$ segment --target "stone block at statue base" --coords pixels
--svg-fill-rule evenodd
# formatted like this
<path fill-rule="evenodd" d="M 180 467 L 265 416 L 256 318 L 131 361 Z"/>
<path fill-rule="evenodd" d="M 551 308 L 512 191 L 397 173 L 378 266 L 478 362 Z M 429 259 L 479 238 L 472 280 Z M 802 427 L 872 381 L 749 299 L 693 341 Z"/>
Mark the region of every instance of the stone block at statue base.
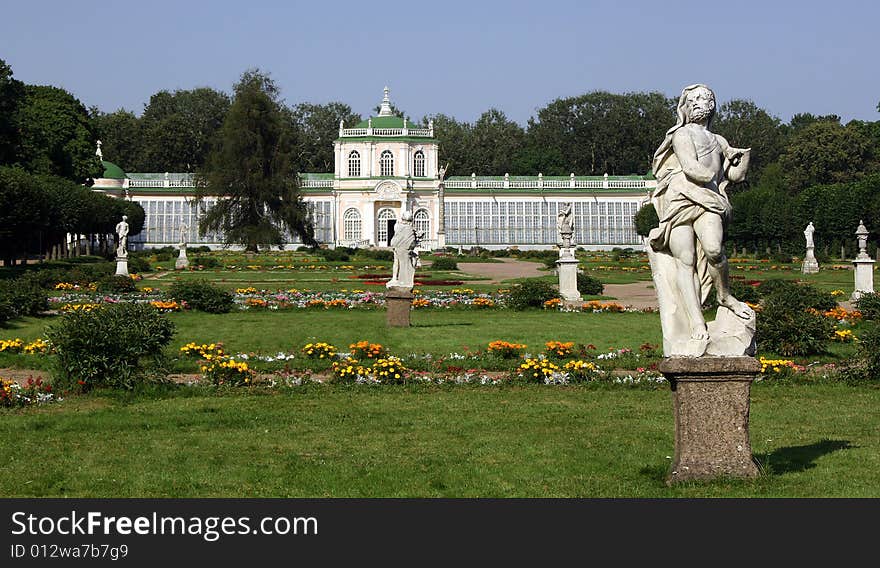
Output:
<path fill-rule="evenodd" d="M 812 247 L 808 247 L 805 257 L 802 264 L 802 274 L 814 274 L 819 272 L 819 267 L 818 262 L 814 254 L 814 250 Z"/>
<path fill-rule="evenodd" d="M 671 384 L 675 427 L 674 433 L 675 445 L 673 461 L 666 481 L 668 485 L 686 481 L 722 478 L 755 478 L 760 473 L 752 458 L 749 433 L 750 387 L 761 371 L 761 364 L 753 357 L 702 357 L 696 358 L 674 357 L 665 359 L 658 367 Z"/>
<path fill-rule="evenodd" d="M 572 255 L 563 256 L 556 262 L 559 279 L 559 292 L 560 296 L 564 301 L 571 302 L 580 302 L 582 297 L 577 287 L 577 276 L 578 260 Z"/>
<path fill-rule="evenodd" d="M 175 269 L 179 270 L 188 268 L 189 264 L 186 252 L 186 248 L 181 248 L 179 254 L 178 258 L 176 260 L 175 265 Z"/>
<path fill-rule="evenodd" d="M 117 264 L 115 275 L 122 276 L 129 276 L 128 268 L 127 257 L 121 257 L 117 256 L 116 260 Z"/>
<path fill-rule="evenodd" d="M 386 322 L 388 327 L 410 327 L 410 317 L 412 306 L 413 295 L 411 289 L 407 288 L 402 288 L 395 287 L 388 288 L 385 294 L 386 310 Z"/>
<path fill-rule="evenodd" d="M 856 302 L 864 293 L 874 293 L 873 273 L 875 261 L 866 255 L 862 258 L 861 255 L 853 261 L 854 269 L 854 291 L 849 299 Z"/>

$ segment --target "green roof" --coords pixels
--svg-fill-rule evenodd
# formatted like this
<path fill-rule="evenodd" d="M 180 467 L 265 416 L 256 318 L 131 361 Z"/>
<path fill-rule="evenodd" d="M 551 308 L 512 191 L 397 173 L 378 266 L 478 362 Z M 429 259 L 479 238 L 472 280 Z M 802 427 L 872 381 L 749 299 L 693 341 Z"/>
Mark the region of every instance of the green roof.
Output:
<path fill-rule="evenodd" d="M 108 161 L 101 161 L 104 168 L 104 171 L 101 177 L 108 179 L 124 179 L 128 177 L 124 171 L 118 166 Z"/>
<path fill-rule="evenodd" d="M 368 128 L 371 120 L 372 128 L 404 128 L 404 120 L 402 117 L 394 116 L 377 116 L 372 118 L 369 120 L 363 120 L 352 128 Z M 407 128 L 421 128 L 421 126 L 407 119 Z"/>

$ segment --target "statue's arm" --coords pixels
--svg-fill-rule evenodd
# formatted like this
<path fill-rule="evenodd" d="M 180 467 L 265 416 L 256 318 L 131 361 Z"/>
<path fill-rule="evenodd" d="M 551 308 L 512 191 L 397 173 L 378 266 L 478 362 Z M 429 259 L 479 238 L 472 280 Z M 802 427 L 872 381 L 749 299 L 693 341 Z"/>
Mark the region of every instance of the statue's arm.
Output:
<path fill-rule="evenodd" d="M 710 182 L 714 177 L 714 172 L 698 162 L 696 148 L 690 134 L 686 128 L 680 128 L 674 133 L 672 143 L 674 152 L 685 175 L 691 180 L 700 184 L 704 184 Z"/>
<path fill-rule="evenodd" d="M 724 158 L 724 170 L 726 178 L 733 182 L 741 182 L 745 180 L 749 165 L 750 153 L 750 148 L 744 149 L 732 147 L 723 136 L 715 135 L 722 150 L 722 154 Z"/>

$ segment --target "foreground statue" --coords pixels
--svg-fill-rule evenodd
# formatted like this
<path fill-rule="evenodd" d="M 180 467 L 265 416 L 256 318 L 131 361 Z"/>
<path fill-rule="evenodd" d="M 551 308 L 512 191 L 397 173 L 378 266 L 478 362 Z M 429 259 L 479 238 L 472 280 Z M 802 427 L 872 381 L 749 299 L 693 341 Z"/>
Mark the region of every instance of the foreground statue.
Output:
<path fill-rule="evenodd" d="M 649 255 L 660 309 L 665 356 L 740 356 L 754 353 L 754 311 L 729 293 L 728 264 L 723 245 L 725 227 L 730 218 L 731 208 L 725 189 L 729 183 L 744 180 L 749 166 L 750 149 L 733 148 L 722 136 L 710 132 L 710 125 L 716 109 L 715 95 L 706 85 L 696 84 L 683 89 L 677 108 L 678 119 L 655 153 L 652 166 L 658 184 L 650 197 L 660 220 L 659 226 L 648 235 Z M 719 307 L 715 322 L 707 324 L 700 309 L 714 286 Z"/>
<path fill-rule="evenodd" d="M 386 288 L 414 288 L 414 274 L 420 258 L 415 250 L 420 241 L 421 237 L 415 230 L 412 222 L 413 218 L 411 213 L 407 211 L 402 214 L 399 222 L 395 224 L 395 232 L 390 243 L 394 255 L 393 259 L 392 278 L 386 284 Z"/>

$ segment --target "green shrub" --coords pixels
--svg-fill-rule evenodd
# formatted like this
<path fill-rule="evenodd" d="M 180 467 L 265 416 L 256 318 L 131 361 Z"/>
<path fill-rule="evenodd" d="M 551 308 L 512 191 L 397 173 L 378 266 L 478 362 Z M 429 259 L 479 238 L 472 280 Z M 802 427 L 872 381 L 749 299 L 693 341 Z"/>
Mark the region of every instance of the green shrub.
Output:
<path fill-rule="evenodd" d="M 511 252 L 509 249 L 505 248 L 506 249 L 499 249 L 491 251 L 492 258 L 493 257 L 500 258 L 509 257 L 511 256 Z"/>
<path fill-rule="evenodd" d="M 782 264 L 787 264 L 792 262 L 792 256 L 784 253 L 775 253 L 770 257 L 774 262 Z"/>
<path fill-rule="evenodd" d="M 530 308 L 542 308 L 544 303 L 549 300 L 558 297 L 558 292 L 554 286 L 547 281 L 535 278 L 537 279 L 528 279 L 512 287 L 508 297 L 507 306 L 515 310 L 524 310 Z"/>
<path fill-rule="evenodd" d="M 737 280 L 730 280 L 729 285 L 730 293 L 738 300 L 742 302 L 748 302 L 753 304 L 757 304 L 761 301 L 761 296 L 756 287 Z M 718 307 L 717 298 L 713 289 L 703 306 L 703 309 L 714 309 Z"/>
<path fill-rule="evenodd" d="M 131 254 L 128 258 L 128 266 L 129 272 L 134 273 L 150 272 L 152 269 L 150 263 L 143 254 Z"/>
<path fill-rule="evenodd" d="M 393 261 L 393 251 L 385 249 L 357 249 L 356 256 L 375 260 L 386 261 Z"/>
<path fill-rule="evenodd" d="M 97 291 L 105 293 L 128 293 L 135 292 L 137 289 L 134 281 L 130 276 L 114 275 L 110 275 L 102 278 L 97 281 Z"/>
<path fill-rule="evenodd" d="M 234 298 L 232 294 L 212 284 L 206 280 L 180 280 L 175 282 L 169 287 L 168 294 L 174 299 L 186 303 L 189 308 L 210 313 L 228 313 L 234 308 Z"/>
<path fill-rule="evenodd" d="M 322 255 L 325 261 L 332 262 L 334 261 L 339 262 L 348 262 L 350 259 L 350 254 L 348 251 L 347 247 L 338 247 L 334 249 L 326 248 L 328 249 L 319 249 L 318 253 Z"/>
<path fill-rule="evenodd" d="M 211 248 L 206 245 L 201 245 L 199 246 L 191 247 L 187 247 L 188 252 L 197 254 L 206 253 L 211 253 Z"/>
<path fill-rule="evenodd" d="M 41 286 L 40 281 L 35 275 L 27 273 L 13 280 L 0 281 L 0 322 L 17 317 L 35 315 L 49 309 L 48 295 L 45 289 Z"/>
<path fill-rule="evenodd" d="M 577 276 L 577 286 L 579 293 L 587 295 L 601 295 L 604 290 L 604 286 L 599 279 L 584 273 L 578 271 Z"/>
<path fill-rule="evenodd" d="M 197 266 L 204 268 L 216 268 L 220 266 L 220 262 L 217 258 L 209 256 L 198 256 L 193 259 L 193 263 Z"/>
<path fill-rule="evenodd" d="M 131 389 L 144 379 L 148 370 L 160 362 L 163 348 L 170 342 L 174 333 L 174 325 L 149 304 L 119 303 L 115 304 L 105 304 L 93 311 L 68 313 L 47 329 L 47 335 L 57 354 L 53 385 L 58 390 L 77 390 L 86 391 L 97 386 L 104 386 Z"/>
<path fill-rule="evenodd" d="M 868 320 L 880 320 L 880 293 L 873 292 L 875 293 L 864 293 L 854 303 L 854 307 L 861 312 L 864 318 Z"/>
<path fill-rule="evenodd" d="M 833 322 L 819 313 L 809 311 L 804 307 L 795 306 L 788 295 L 774 294 L 764 299 L 761 310 L 757 315 L 757 328 L 756 335 L 759 349 L 787 356 L 798 356 L 816 354 L 825 352 L 830 338 L 834 330 Z"/>
<path fill-rule="evenodd" d="M 824 312 L 837 307 L 837 302 L 831 294 L 806 284 L 799 284 L 790 280 L 778 279 L 771 279 L 760 284 L 757 288 L 758 293 L 765 299 L 773 298 L 775 302 L 783 304 L 794 310 L 805 310 L 809 308 Z"/>
<path fill-rule="evenodd" d="M 432 258 L 431 270 L 444 270 L 451 271 L 458 270 L 457 260 L 454 257 L 443 256 Z"/>
<path fill-rule="evenodd" d="M 859 374 L 864 378 L 876 381 L 880 380 L 880 323 L 872 323 L 859 335 L 859 347 L 857 359 L 857 367 L 860 372 Z"/>
<path fill-rule="evenodd" d="M 162 252 L 154 254 L 156 262 L 167 262 L 172 260 L 172 253 L 168 252 Z"/>
<path fill-rule="evenodd" d="M 655 208 L 652 203 L 649 202 L 642 206 L 637 212 L 633 218 L 637 234 L 644 237 L 648 236 L 651 230 L 659 226 L 659 218 Z"/>

